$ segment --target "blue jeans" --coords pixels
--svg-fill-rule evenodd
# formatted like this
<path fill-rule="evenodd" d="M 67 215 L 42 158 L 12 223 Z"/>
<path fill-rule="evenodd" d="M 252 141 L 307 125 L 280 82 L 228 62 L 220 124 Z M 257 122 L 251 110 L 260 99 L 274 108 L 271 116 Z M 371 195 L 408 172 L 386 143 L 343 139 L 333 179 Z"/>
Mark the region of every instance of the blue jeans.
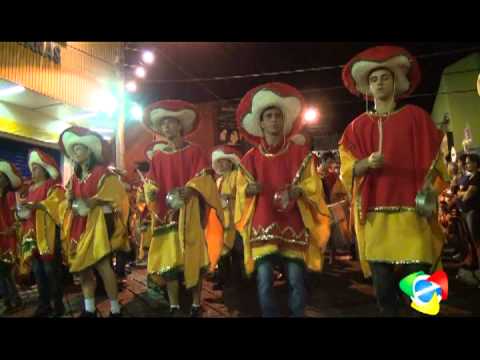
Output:
<path fill-rule="evenodd" d="M 274 294 L 273 284 L 274 280 L 273 263 L 273 259 L 262 259 L 257 265 L 257 282 L 259 301 L 263 317 L 280 317 L 280 312 Z M 303 317 L 306 303 L 305 278 L 305 268 L 303 264 L 297 261 L 285 259 L 287 271 L 287 276 L 289 287 L 289 308 L 293 317 Z"/>

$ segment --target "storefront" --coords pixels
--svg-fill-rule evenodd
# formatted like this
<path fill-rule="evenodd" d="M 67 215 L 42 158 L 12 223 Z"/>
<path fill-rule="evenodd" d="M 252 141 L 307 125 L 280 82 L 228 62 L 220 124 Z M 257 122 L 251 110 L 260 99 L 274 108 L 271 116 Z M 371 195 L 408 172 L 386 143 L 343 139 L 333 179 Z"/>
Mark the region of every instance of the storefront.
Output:
<path fill-rule="evenodd" d="M 479 120 L 480 108 L 480 101 L 477 92 L 476 86 L 478 74 L 480 70 L 480 53 L 474 53 L 445 68 L 443 72 L 437 96 L 433 107 L 432 116 L 436 123 L 446 131 L 448 135 L 444 144 L 443 150 L 448 152 L 447 145 L 453 145 L 457 153 L 463 150 L 466 143 L 468 148 L 475 151 L 480 152 L 480 124 Z M 448 139 L 450 144 L 446 144 Z"/>
<path fill-rule="evenodd" d="M 0 158 L 6 158 L 17 164 L 25 177 L 29 175 L 26 166 L 26 157 L 29 149 L 34 146 L 43 148 L 59 160 L 64 170 L 64 180 L 69 178 L 69 166 L 65 166 L 63 159 L 59 152 L 57 144 L 60 133 L 68 127 L 74 125 L 85 126 L 98 131 L 116 147 L 116 161 L 118 166 L 123 167 L 123 109 L 124 89 L 122 77 L 123 51 L 122 43 L 82 42 L 0 42 Z"/>

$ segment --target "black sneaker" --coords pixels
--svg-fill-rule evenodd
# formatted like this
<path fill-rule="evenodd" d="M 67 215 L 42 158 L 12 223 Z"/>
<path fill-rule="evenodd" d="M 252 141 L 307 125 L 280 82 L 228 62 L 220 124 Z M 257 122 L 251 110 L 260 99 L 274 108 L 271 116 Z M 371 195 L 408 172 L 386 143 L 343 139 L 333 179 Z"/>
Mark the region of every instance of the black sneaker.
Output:
<path fill-rule="evenodd" d="M 176 307 L 170 307 L 169 316 L 175 318 L 182 317 L 181 309 Z"/>
<path fill-rule="evenodd" d="M 33 315 L 33 317 L 38 318 L 49 317 L 49 316 L 52 312 L 52 308 L 49 306 L 45 306 L 41 305 L 39 306 L 38 306 Z"/>
<path fill-rule="evenodd" d="M 190 313 L 190 317 L 193 318 L 197 318 L 201 317 L 201 307 L 199 306 L 192 306 Z"/>
<path fill-rule="evenodd" d="M 89 312 L 85 310 L 83 310 L 79 317 L 82 318 L 97 318 L 97 316 L 96 312 Z"/>

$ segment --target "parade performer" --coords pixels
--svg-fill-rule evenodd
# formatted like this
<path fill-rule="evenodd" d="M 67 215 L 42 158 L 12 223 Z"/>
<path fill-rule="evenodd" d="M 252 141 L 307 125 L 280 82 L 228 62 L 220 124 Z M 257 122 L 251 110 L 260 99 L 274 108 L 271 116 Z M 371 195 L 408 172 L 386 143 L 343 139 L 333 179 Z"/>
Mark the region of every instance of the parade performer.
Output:
<path fill-rule="evenodd" d="M 4 304 L 6 308 L 5 313 L 12 313 L 22 307 L 22 302 L 17 290 L 14 273 L 18 255 L 17 248 L 17 236 L 15 216 L 15 212 L 17 204 L 16 200 L 15 191 L 22 186 L 22 179 L 20 174 L 13 164 L 5 160 L 0 160 L 0 280 L 4 293 Z"/>
<path fill-rule="evenodd" d="M 399 315 L 399 287 L 394 275 L 394 265 L 402 263 L 407 274 L 419 271 L 429 272 L 439 264 L 444 238 L 437 220 L 437 195 L 447 184 L 446 168 L 440 150 L 443 134 L 424 110 L 414 105 L 398 106 L 398 100 L 411 94 L 420 83 L 420 70 L 416 59 L 405 49 L 392 46 L 379 46 L 364 51 L 357 55 L 344 67 L 342 75 L 344 84 L 351 93 L 365 98 L 368 106 L 368 100 L 373 100 L 375 105 L 372 111 L 367 111 L 356 118 L 347 126 L 340 141 L 341 177 L 344 184 L 352 195 L 355 231 L 358 242 L 360 261 L 365 276 L 372 276 L 378 304 L 381 312 L 387 316 Z"/>
<path fill-rule="evenodd" d="M 223 231 L 221 227 L 217 232 L 217 237 L 207 244 L 204 233 L 210 222 L 209 209 L 214 208 L 217 222 L 223 224 L 223 218 L 219 195 L 206 157 L 201 147 L 195 144 L 185 141 L 184 137 L 195 130 L 200 120 L 198 111 L 194 105 L 180 100 L 163 100 L 152 104 L 146 109 L 143 122 L 148 129 L 162 136 L 168 143 L 167 147 L 161 146 L 153 154 L 144 187 L 148 207 L 152 215 L 153 233 L 148 258 L 147 270 L 149 274 L 158 274 L 166 281 L 171 315 L 180 317 L 179 282 L 183 274 L 185 287 L 192 290 L 193 301 L 190 314 L 194 318 L 201 314 L 200 300 L 203 272 L 215 266 L 223 246 Z M 215 258 L 208 255 L 213 253 L 218 254 Z M 209 247 L 215 243 L 214 249 Z"/>
<path fill-rule="evenodd" d="M 65 312 L 63 301 L 62 257 L 62 247 L 60 233 L 60 227 L 61 221 L 59 211 L 60 203 L 65 200 L 65 191 L 61 184 L 61 178 L 58 166 L 54 158 L 39 149 L 32 149 L 28 157 L 28 164 L 32 177 L 33 182 L 28 191 L 27 196 L 18 215 L 22 220 L 21 234 L 22 238 L 22 260 L 27 264 L 32 264 L 33 270 L 39 293 L 39 304 L 34 314 L 35 317 L 43 317 L 51 315 L 62 316 Z M 52 300 L 54 307 L 51 306 Z"/>
<path fill-rule="evenodd" d="M 237 125 L 247 140 L 256 147 L 246 153 L 241 162 L 243 170 L 237 173 L 235 217 L 236 226 L 243 239 L 246 274 L 251 275 L 256 268 L 259 299 L 262 315 L 266 317 L 281 316 L 273 295 L 274 263 L 284 259 L 290 289 L 289 298 L 289 307 L 293 316 L 304 316 L 306 299 L 305 288 L 305 266 L 314 271 L 321 271 L 323 264 L 323 254 L 329 235 L 329 216 L 324 197 L 324 190 L 320 179 L 316 172 L 316 161 L 309 149 L 289 139 L 301 130 L 304 100 L 300 92 L 291 86 L 281 83 L 269 83 L 250 90 L 242 99 L 237 110 Z"/>
<path fill-rule="evenodd" d="M 74 163 L 74 174 L 67 185 L 66 201 L 62 205 L 60 210 L 63 219 L 62 232 L 64 247 L 67 255 L 70 272 L 79 274 L 85 305 L 82 317 L 96 317 L 95 296 L 95 275 L 92 269 L 96 269 L 102 280 L 110 302 L 111 317 L 121 317 L 121 311 L 118 299 L 117 279 L 112 268 L 112 253 L 116 251 L 129 252 L 128 227 L 129 200 L 124 186 L 117 175 L 108 169 L 109 155 L 109 146 L 100 135 L 85 128 L 77 127 L 72 127 L 67 129 L 61 134 L 59 144 L 62 151 Z"/>
<path fill-rule="evenodd" d="M 230 146 L 221 145 L 214 148 L 211 154 L 212 167 L 216 175 L 216 182 L 220 195 L 224 219 L 224 242 L 221 254 L 221 259 L 219 263 L 217 288 L 221 289 L 232 281 L 236 285 L 240 284 L 243 265 L 243 256 L 242 241 L 240 236 L 235 227 L 234 220 L 234 212 L 236 188 L 236 180 L 237 172 L 240 171 L 239 164 L 240 164 L 241 154 L 238 150 Z M 209 239 L 209 235 L 207 232 L 207 242 Z"/>

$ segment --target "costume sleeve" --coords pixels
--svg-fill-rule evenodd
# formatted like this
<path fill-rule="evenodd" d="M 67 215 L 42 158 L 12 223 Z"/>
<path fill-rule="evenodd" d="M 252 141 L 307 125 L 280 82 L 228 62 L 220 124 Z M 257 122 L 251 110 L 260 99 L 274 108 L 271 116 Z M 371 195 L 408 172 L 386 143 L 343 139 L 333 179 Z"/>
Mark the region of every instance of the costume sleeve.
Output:
<path fill-rule="evenodd" d="M 103 180 L 100 184 L 98 192 L 94 197 L 94 198 L 105 201 L 110 203 L 114 211 L 114 212 L 118 212 L 121 216 L 122 223 L 126 226 L 127 225 L 129 208 L 129 202 L 128 195 L 123 185 L 117 176 L 113 174 L 108 174 Z"/>
<path fill-rule="evenodd" d="M 55 185 L 49 190 L 48 195 L 46 199 L 40 202 L 40 203 L 45 209 L 47 213 L 54 221 L 58 226 L 61 222 L 60 209 L 60 205 L 65 199 L 65 189 L 59 185 Z"/>
<path fill-rule="evenodd" d="M 340 179 L 345 187 L 349 194 L 352 194 L 353 188 L 353 183 L 354 177 L 353 172 L 355 164 L 358 160 L 342 143 L 339 147 L 340 160 L 341 164 L 340 171 Z"/>

